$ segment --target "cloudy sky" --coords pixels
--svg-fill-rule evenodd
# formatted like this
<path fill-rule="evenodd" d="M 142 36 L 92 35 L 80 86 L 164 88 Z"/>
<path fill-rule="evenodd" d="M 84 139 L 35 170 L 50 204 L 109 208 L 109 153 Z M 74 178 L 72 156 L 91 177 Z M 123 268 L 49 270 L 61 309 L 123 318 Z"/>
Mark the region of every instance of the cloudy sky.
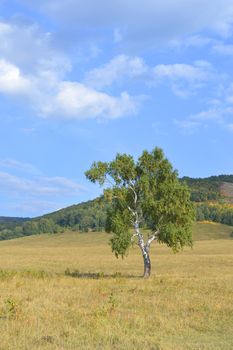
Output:
<path fill-rule="evenodd" d="M 17 216 L 35 216 L 95 197 L 99 192 L 98 187 L 88 183 L 84 174 L 94 160 L 111 160 L 118 151 L 132 154 L 136 157 L 145 149 L 151 150 L 155 146 L 161 147 L 181 176 L 201 177 L 218 174 L 233 174 L 233 0 L 110 0 L 49 0 L 0 0 L 0 116 L 1 120 L 0 135 L 0 215 Z"/>

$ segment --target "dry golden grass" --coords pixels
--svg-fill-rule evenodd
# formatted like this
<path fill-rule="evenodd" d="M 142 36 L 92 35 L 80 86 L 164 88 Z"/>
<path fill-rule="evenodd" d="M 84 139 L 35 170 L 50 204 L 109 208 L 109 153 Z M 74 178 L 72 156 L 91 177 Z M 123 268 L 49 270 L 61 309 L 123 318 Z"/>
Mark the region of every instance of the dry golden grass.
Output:
<path fill-rule="evenodd" d="M 203 241 L 196 242 L 193 250 L 187 249 L 176 256 L 163 246 L 154 246 L 152 252 L 152 276 L 150 280 L 142 280 L 142 259 L 137 247 L 132 248 L 127 259 L 117 260 L 112 254 L 108 243 L 109 235 L 101 233 L 91 233 L 85 234 L 67 233 L 58 235 L 48 235 L 29 237 L 0 243 L 0 292 L 0 350 L 22 350 L 53 349 L 66 350 L 87 349 L 151 349 L 173 350 L 204 349 L 233 349 L 233 240 L 228 239 Z M 194 229 L 200 235 L 201 225 Z M 203 224 L 205 231 L 208 224 Z M 211 231 L 213 225 L 208 225 Z"/>

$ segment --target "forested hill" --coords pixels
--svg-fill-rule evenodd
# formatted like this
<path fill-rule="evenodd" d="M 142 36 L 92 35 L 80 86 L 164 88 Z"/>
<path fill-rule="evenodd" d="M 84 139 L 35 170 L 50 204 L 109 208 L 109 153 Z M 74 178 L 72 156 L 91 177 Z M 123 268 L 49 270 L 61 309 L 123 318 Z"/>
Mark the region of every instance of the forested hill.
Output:
<path fill-rule="evenodd" d="M 12 223 L 16 223 L 28 220 L 31 218 L 12 217 L 10 217 L 0 216 L 0 224 L 10 223 L 14 222 Z"/>
<path fill-rule="evenodd" d="M 30 218 L 13 217 L 8 217 L 0 216 L 0 231 L 5 228 L 10 228 L 14 227 L 19 224 L 21 224 L 26 221 L 30 220 Z"/>
<path fill-rule="evenodd" d="M 99 231 L 103 230 L 105 226 L 107 208 L 107 204 L 104 202 L 103 198 L 97 198 L 93 200 L 74 205 L 68 207 L 43 216 L 38 219 L 44 219 L 51 220 L 61 227 L 71 227 L 76 230 L 84 231 L 88 231 L 89 229 Z"/>
<path fill-rule="evenodd" d="M 102 231 L 105 225 L 107 205 L 102 199 L 97 199 L 68 207 L 33 219 L 23 218 L 10 218 L 0 217 L 0 240 L 7 239 L 29 235 L 43 233 L 57 233 L 67 228 L 77 231 Z M 197 213 L 197 220 L 209 220 L 222 223 L 233 226 L 233 175 L 221 175 L 219 176 L 212 176 L 208 178 L 197 178 L 183 177 L 180 180 L 189 186 L 192 200 L 196 203 Z"/>
<path fill-rule="evenodd" d="M 213 201 L 224 200 L 227 202 L 233 203 L 233 175 L 220 175 L 218 176 L 213 176 L 206 178 L 195 178 L 185 177 L 181 178 L 181 181 L 186 183 L 189 187 L 191 192 L 191 198 L 194 202 Z"/>
<path fill-rule="evenodd" d="M 15 218 L 8 218 L 4 225 L 0 226 L 0 240 L 8 239 L 42 233 L 56 233 L 61 232 L 68 228 L 77 231 L 100 231 L 104 230 L 106 218 L 107 206 L 101 198 L 97 198 L 97 199 L 74 205 L 68 207 L 36 218 L 19 221 L 15 221 Z"/>

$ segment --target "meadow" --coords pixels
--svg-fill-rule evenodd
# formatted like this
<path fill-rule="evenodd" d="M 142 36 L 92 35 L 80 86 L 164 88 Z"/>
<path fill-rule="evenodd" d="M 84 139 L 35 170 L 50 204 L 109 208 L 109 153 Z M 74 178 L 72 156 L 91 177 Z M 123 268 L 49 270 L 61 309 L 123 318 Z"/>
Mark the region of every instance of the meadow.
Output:
<path fill-rule="evenodd" d="M 137 245 L 132 247 L 126 260 L 116 259 L 112 253 L 108 243 L 110 236 L 104 233 L 83 233 L 67 232 L 63 234 L 38 235 L 0 242 L 0 350 L 20 350 L 57 349 L 61 350 L 92 349 L 134 349 L 163 350 L 216 349 L 233 350 L 233 250 L 232 227 L 208 223 L 197 223 L 194 227 L 194 237 L 195 241 L 193 249 L 187 248 L 179 254 L 173 254 L 166 246 L 155 244 L 152 249 L 152 277 L 147 280 L 142 280 L 143 264 Z"/>

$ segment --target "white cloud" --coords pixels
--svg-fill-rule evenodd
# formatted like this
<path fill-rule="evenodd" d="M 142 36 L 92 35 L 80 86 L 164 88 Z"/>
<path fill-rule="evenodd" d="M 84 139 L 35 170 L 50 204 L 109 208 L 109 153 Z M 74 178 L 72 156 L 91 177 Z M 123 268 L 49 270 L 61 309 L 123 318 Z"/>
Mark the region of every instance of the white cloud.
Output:
<path fill-rule="evenodd" d="M 33 6 L 47 15 L 60 25 L 64 32 L 73 33 L 73 37 L 83 33 L 83 28 L 90 28 L 88 35 L 96 36 L 101 29 L 112 28 L 117 28 L 125 41 L 133 46 L 156 46 L 158 42 L 165 42 L 172 40 L 205 30 L 211 30 L 223 36 L 230 36 L 231 34 L 233 15 L 233 5 L 232 0 L 195 0 L 157 0 L 156 2 L 152 0 L 139 1 L 129 0 L 113 0 L 109 3 L 104 0 L 97 0 L 93 2 L 92 0 L 68 0 L 64 1 L 60 0 L 40 1 L 30 0 L 20 0 L 29 6 Z"/>
<path fill-rule="evenodd" d="M 85 81 L 88 85 L 99 89 L 105 87 L 110 86 L 114 83 L 122 80 L 126 80 L 130 78 L 134 78 L 139 77 L 145 74 L 148 69 L 144 62 L 142 58 L 138 57 L 130 57 L 126 55 L 120 55 L 115 57 L 108 63 L 99 68 L 94 69 L 90 71 L 86 74 Z"/>
<path fill-rule="evenodd" d="M 116 84 L 122 83 L 134 80 L 138 80 L 151 86 L 164 83 L 168 83 L 174 93 L 181 97 L 185 97 L 194 92 L 198 89 L 203 87 L 207 82 L 212 80 L 216 74 L 211 64 L 206 61 L 197 61 L 192 64 L 179 63 L 171 64 L 159 64 L 153 67 L 148 66 L 141 57 L 132 57 L 125 55 L 120 55 L 115 57 L 109 62 L 98 68 L 93 69 L 86 74 L 85 83 L 98 89 Z"/>
<path fill-rule="evenodd" d="M 130 114 L 135 114 L 137 107 L 136 99 L 132 98 L 126 92 L 117 97 L 108 95 L 107 93 L 97 91 L 82 84 L 77 82 L 64 81 L 54 78 L 53 72 L 41 72 L 39 76 L 24 77 L 16 66 L 2 60 L 0 60 L 0 93 L 19 95 L 27 99 L 31 106 L 36 110 L 38 114 L 44 117 L 56 116 L 60 118 L 70 118 L 77 119 L 96 118 L 113 119 Z"/>
<path fill-rule="evenodd" d="M 188 131 L 193 131 L 196 129 L 208 127 L 215 124 L 228 131 L 232 131 L 233 109 L 233 84 L 231 84 L 227 87 L 222 85 L 221 88 L 218 92 L 218 98 L 209 99 L 208 104 L 209 108 L 203 110 L 195 114 L 191 114 L 187 117 L 182 120 L 175 120 L 175 124 L 179 126 L 182 129 Z"/>
<path fill-rule="evenodd" d="M 73 181 L 67 178 L 63 177 L 56 176 L 54 177 L 45 177 L 45 176 L 41 178 L 45 183 L 50 184 L 53 186 L 58 186 L 61 188 L 66 189 L 66 188 L 72 191 L 72 190 L 77 191 L 83 190 L 84 188 L 80 185 Z"/>
<path fill-rule="evenodd" d="M 23 201 L 17 204 L 10 205 L 9 208 L 10 211 L 15 211 L 19 214 L 16 214 L 22 216 L 27 216 L 28 218 L 28 215 L 33 216 L 38 216 L 38 212 L 40 216 L 41 215 L 49 213 L 47 212 L 52 212 L 60 209 L 58 203 L 52 201 L 38 200 L 33 200 L 31 201 Z"/>
<path fill-rule="evenodd" d="M 61 177 L 50 178 L 44 177 L 35 177 L 34 179 L 30 179 L 23 177 L 13 175 L 7 172 L 0 171 L 0 191 L 10 193 L 16 196 L 27 195 L 31 197 L 38 196 L 60 196 L 69 195 L 73 196 L 79 192 L 81 188 L 81 186 L 74 182 L 65 178 Z"/>
<path fill-rule="evenodd" d="M 210 122 L 212 123 L 212 122 L 220 124 L 224 124 L 224 120 L 223 115 L 220 110 L 214 110 L 210 109 L 208 110 L 202 111 L 196 114 L 193 114 L 182 120 L 175 120 L 175 124 L 181 129 L 187 132 L 192 132 L 197 129 L 209 126 Z"/>
<path fill-rule="evenodd" d="M 203 61 L 199 61 L 194 64 L 195 65 L 185 64 L 171 64 L 169 65 L 161 64 L 154 67 L 153 72 L 154 78 L 159 80 L 162 79 L 169 79 L 173 81 L 181 79 L 192 82 L 201 81 L 205 81 L 209 79 L 210 78 L 210 74 L 211 66 L 208 62 Z"/>
<path fill-rule="evenodd" d="M 56 59 L 49 63 L 44 55 L 44 43 L 40 48 L 43 52 L 37 52 L 39 55 L 35 63 L 34 72 L 29 75 L 23 74 L 18 66 L 4 59 L 0 59 L 0 92 L 17 94 L 26 98 L 28 103 L 36 110 L 38 114 L 44 117 L 53 117 L 78 119 L 95 118 L 113 119 L 128 115 L 133 114 L 137 111 L 138 103 L 138 99 L 131 97 L 126 91 L 117 96 L 112 96 L 104 92 L 94 90 L 101 89 L 126 80 L 139 79 L 151 84 L 159 84 L 167 81 L 176 95 L 184 97 L 201 87 L 210 79 L 213 72 L 211 65 L 207 62 L 203 61 L 196 62 L 192 65 L 184 63 L 168 65 L 161 64 L 154 67 L 149 67 L 141 57 L 133 56 L 121 55 L 114 57 L 111 61 L 99 68 L 94 69 L 87 73 L 83 83 L 67 81 L 63 80 Z M 4 23 L 0 28 L 3 38 L 6 33 L 14 31 L 11 26 Z M 25 29 L 26 33 L 35 34 L 33 29 Z M 12 47 L 11 37 L 8 45 Z M 51 55 L 51 50 L 46 49 L 48 53 Z M 19 60 L 19 64 L 24 65 L 21 60 Z M 64 71 L 68 68 L 64 65 Z"/>
<path fill-rule="evenodd" d="M 11 32 L 11 26 L 9 24 L 2 22 L 0 22 L 0 35 L 5 34 L 7 34 Z"/>
<path fill-rule="evenodd" d="M 176 95 L 186 97 L 205 85 L 213 77 L 213 69 L 208 62 L 200 61 L 193 64 L 180 63 L 170 64 L 160 64 L 154 67 L 148 66 L 140 56 L 118 55 L 104 65 L 88 72 L 83 82 L 66 79 L 67 74 L 72 70 L 72 59 L 70 59 L 58 49 L 58 42 L 55 34 L 41 31 L 36 25 L 30 25 L 15 20 L 10 22 L 0 21 L 0 92 L 23 96 L 27 99 L 27 104 L 43 117 L 83 119 L 88 118 L 99 118 L 112 119 L 135 113 L 138 106 L 138 98 L 130 96 L 127 92 L 118 93 L 117 97 L 102 90 L 112 85 L 139 79 L 151 85 L 164 83 L 168 84 Z M 104 21 L 107 20 L 106 26 L 111 26 L 115 37 L 115 41 L 120 42 L 124 41 L 125 36 L 132 39 L 136 33 L 139 41 L 143 39 L 145 43 L 149 28 L 155 41 L 159 38 L 173 39 L 174 25 L 173 21 L 177 22 L 174 38 L 187 34 L 184 30 L 182 19 L 187 26 L 187 14 L 192 17 L 192 23 L 200 29 L 203 25 L 211 27 L 213 18 L 201 11 L 200 18 L 195 18 L 194 14 L 200 6 L 199 1 L 189 0 L 189 7 L 184 0 L 179 0 L 175 7 L 172 0 L 165 4 L 159 0 L 156 6 L 151 0 L 146 4 L 136 3 L 130 0 L 126 3 L 121 0 L 116 0 L 107 5 L 103 0 L 99 0 L 94 4 L 88 0 L 84 2 L 69 0 L 69 6 L 62 1 L 52 0 L 48 3 L 41 2 L 39 6 L 40 10 L 46 9 L 51 16 L 62 23 L 69 19 L 74 29 L 73 18 L 80 28 L 105 27 Z M 231 18 L 230 3 L 225 0 L 228 7 L 228 14 L 214 1 L 209 12 L 218 10 L 218 18 L 215 23 L 217 27 L 224 27 L 220 23 L 230 24 Z M 200 35 L 195 34 L 190 42 L 198 44 L 204 40 Z M 93 46 L 93 55 L 98 55 L 98 46 Z M 125 22 L 128 11 L 132 11 L 128 22 Z M 141 21 L 137 21 L 133 14 L 140 16 Z M 104 13 L 110 16 L 102 22 Z M 156 28 L 160 22 L 162 27 Z M 91 6 L 92 11 L 88 12 Z M 75 11 L 78 7 L 79 11 Z"/>
<path fill-rule="evenodd" d="M 24 172 L 32 174 L 40 174 L 40 171 L 33 165 L 29 163 L 22 162 L 15 159 L 9 158 L 3 158 L 1 159 L 0 160 L 0 167 L 14 169 Z"/>
<path fill-rule="evenodd" d="M 201 48 L 205 46 L 214 45 L 212 44 L 217 44 L 218 41 L 217 40 L 212 38 L 213 37 L 209 37 L 199 34 L 195 34 L 197 35 L 191 35 L 180 39 L 172 40 L 169 42 L 169 46 L 170 46 L 173 48 L 178 48 L 182 47 L 187 48 Z"/>
<path fill-rule="evenodd" d="M 124 115 L 132 114 L 136 112 L 137 102 L 126 93 L 122 93 L 119 97 L 114 97 L 102 92 L 99 92 L 82 84 L 74 82 L 62 82 L 59 86 L 58 93 L 48 101 L 41 111 L 44 116 L 57 116 L 76 119 L 96 118 L 113 119 L 118 118 Z"/>
<path fill-rule="evenodd" d="M 180 63 L 178 64 L 172 64 L 168 65 L 162 64 L 155 66 L 152 71 L 153 73 L 153 78 L 152 82 L 157 84 L 162 83 L 168 83 L 171 87 L 173 93 L 181 97 L 186 97 L 194 93 L 199 89 L 204 87 L 207 83 L 214 79 L 216 75 L 210 63 L 205 61 L 196 61 L 193 65 Z"/>
<path fill-rule="evenodd" d="M 186 119 L 180 120 L 175 120 L 175 124 L 179 126 L 182 129 L 188 131 L 192 131 L 201 127 L 207 127 L 214 123 L 226 129 L 231 130 L 233 124 L 229 122 L 229 118 L 232 119 L 233 113 L 233 106 L 229 106 L 225 105 L 222 103 L 218 108 L 214 108 L 206 110 L 204 110 L 198 113 L 189 115 Z"/>
<path fill-rule="evenodd" d="M 76 182 L 68 178 L 59 176 L 45 176 L 33 165 L 29 163 L 21 162 L 15 159 L 9 158 L 0 159 L 0 194 L 4 197 L 5 194 L 8 199 L 8 203 L 15 203 L 10 205 L 9 209 L 16 211 L 22 215 L 25 213 L 32 215 L 57 209 L 62 205 L 57 203 L 64 202 L 64 198 L 72 198 L 76 201 L 81 192 L 86 191 L 85 187 L 81 186 Z M 5 204 L 5 207 L 1 206 L 1 210 L 4 212 L 6 208 L 7 204 Z"/>
<path fill-rule="evenodd" d="M 200 124 L 210 120 L 213 121 L 213 120 L 218 122 L 222 122 L 223 120 L 224 111 L 222 112 L 218 109 L 211 109 L 209 110 L 203 111 L 196 114 L 190 115 L 189 119 L 192 121 L 199 122 Z"/>
<path fill-rule="evenodd" d="M 208 127 L 214 123 L 214 124 L 218 125 L 228 131 L 232 131 L 233 109 L 233 83 L 228 87 L 224 86 L 221 90 L 221 92 L 217 99 L 211 99 L 209 102 L 209 108 L 197 113 L 189 115 L 188 117 L 182 120 L 176 121 L 174 122 L 182 129 L 189 130 L 193 130 L 202 127 Z"/>
<path fill-rule="evenodd" d="M 115 97 L 103 92 L 99 92 L 82 84 L 77 81 L 65 81 L 65 75 L 70 71 L 71 67 L 70 61 L 62 54 L 53 48 L 52 34 L 48 33 L 43 33 L 34 25 L 29 25 L 14 23 L 0 22 L 0 93 L 11 94 L 25 98 L 28 105 L 41 116 L 45 117 L 74 118 L 72 119 L 98 118 L 113 119 L 136 112 L 136 101 L 124 92 Z M 135 62 L 135 70 L 137 62 Z"/>
<path fill-rule="evenodd" d="M 0 92 L 7 93 L 19 94 L 23 94 L 28 91 L 31 87 L 31 85 L 30 80 L 29 80 L 22 75 L 18 67 L 8 62 L 3 59 L 0 59 Z"/>
<path fill-rule="evenodd" d="M 37 75 L 38 72 L 47 71 L 53 72 L 57 76 L 62 77 L 66 71 L 70 71 L 71 67 L 70 59 L 53 45 L 53 35 L 50 33 L 41 31 L 35 24 L 31 25 L 25 24 L 21 22 L 11 21 L 12 22 L 0 21 L 0 57 L 18 67 L 23 74 L 28 74 Z"/>

